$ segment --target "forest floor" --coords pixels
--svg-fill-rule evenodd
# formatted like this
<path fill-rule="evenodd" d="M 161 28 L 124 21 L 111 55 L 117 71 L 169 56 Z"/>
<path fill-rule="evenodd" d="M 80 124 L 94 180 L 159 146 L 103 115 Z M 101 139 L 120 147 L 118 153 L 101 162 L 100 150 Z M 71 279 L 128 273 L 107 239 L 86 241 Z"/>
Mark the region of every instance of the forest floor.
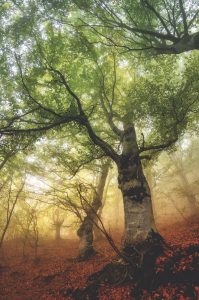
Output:
<path fill-rule="evenodd" d="M 4 246 L 4 253 L 3 258 L 1 252 L 0 273 L 0 299 L 12 300 L 19 299 L 31 299 L 35 300 L 44 299 L 73 299 L 70 295 L 70 291 L 84 288 L 87 284 L 87 279 L 89 275 L 100 270 L 104 266 L 108 263 L 115 254 L 105 239 L 95 245 L 98 253 L 86 262 L 76 262 L 72 259 L 78 255 L 78 240 L 62 240 L 58 243 L 51 241 L 45 241 L 41 242 L 38 250 L 38 257 L 35 261 L 33 252 L 29 251 L 29 255 L 22 258 L 20 246 L 13 242 L 7 242 Z M 192 300 L 199 299 L 199 254 L 197 246 L 199 245 L 199 225 L 190 225 L 178 224 L 161 230 L 160 232 L 173 249 L 157 260 L 156 272 L 164 272 L 164 268 L 169 261 L 172 262 L 172 270 L 173 274 L 179 273 L 180 277 L 166 278 L 163 283 L 154 290 L 148 291 L 143 289 L 141 299 L 152 299 Z M 129 300 L 133 299 L 132 292 L 133 289 L 132 284 L 125 284 L 114 286 L 104 284 L 99 287 L 99 300 Z M 115 243 L 119 245 L 119 239 L 117 238 Z M 170 260 L 176 255 L 177 260 Z M 81 296 L 79 296 L 78 300 L 82 300 Z M 94 300 L 97 298 L 93 298 L 89 300 Z M 194 278 L 191 277 L 194 273 Z"/>

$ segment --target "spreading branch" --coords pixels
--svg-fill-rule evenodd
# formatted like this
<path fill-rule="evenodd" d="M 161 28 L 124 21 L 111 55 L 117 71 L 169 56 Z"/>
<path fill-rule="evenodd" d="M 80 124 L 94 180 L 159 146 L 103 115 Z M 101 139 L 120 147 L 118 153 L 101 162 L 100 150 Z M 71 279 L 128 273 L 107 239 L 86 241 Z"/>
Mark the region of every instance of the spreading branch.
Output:
<path fill-rule="evenodd" d="M 198 15 L 198 11 L 191 16 L 188 16 L 184 8 L 183 1 L 181 0 L 174 0 L 171 4 L 168 1 L 162 0 L 163 7 L 159 9 L 153 3 L 153 1 L 145 0 L 141 1 L 145 8 L 144 12 L 146 15 L 146 21 L 143 25 L 139 23 L 134 15 L 124 6 L 122 11 L 128 16 L 127 20 L 121 17 L 122 14 L 117 13 L 114 6 L 117 8 L 117 4 L 113 3 L 109 4 L 103 1 L 95 1 L 99 9 L 99 12 L 89 10 L 87 11 L 99 20 L 95 23 L 86 24 L 86 22 L 81 20 L 85 26 L 89 26 L 98 36 L 102 37 L 101 43 L 110 46 L 114 46 L 120 48 L 124 48 L 128 51 L 143 51 L 150 50 L 157 54 L 176 54 L 197 49 L 199 49 L 198 36 L 199 32 L 195 32 L 191 31 L 191 26 L 194 26 L 194 23 Z M 152 13 L 159 22 L 159 28 L 152 23 L 150 18 L 148 12 Z M 105 27 L 116 32 L 117 37 L 115 40 L 114 35 L 106 34 L 103 29 Z M 181 21 L 183 24 L 183 31 L 180 33 Z M 165 11 L 168 19 L 164 17 L 162 11 Z M 104 43 L 104 38 L 108 42 Z M 121 35 L 121 28 L 123 33 Z"/>
<path fill-rule="evenodd" d="M 159 12 L 154 8 L 155 7 L 151 5 L 148 0 L 143 0 L 143 2 L 149 9 L 150 10 L 152 11 L 159 20 L 163 26 L 166 31 L 168 35 L 173 36 L 167 26 L 163 18 Z"/>
<path fill-rule="evenodd" d="M 21 80 L 23 87 L 27 94 L 30 100 L 37 105 L 37 107 L 47 112 L 56 117 L 61 117 L 61 115 L 55 112 L 55 111 L 48 107 L 46 107 L 39 102 L 32 96 L 28 87 L 25 82 L 20 61 L 20 59 L 15 53 L 15 57 L 17 65 L 19 70 L 19 75 L 20 73 Z"/>
<path fill-rule="evenodd" d="M 77 121 L 79 124 L 84 126 L 87 130 L 89 136 L 93 142 L 95 144 L 101 148 L 106 154 L 106 155 L 110 157 L 115 161 L 119 160 L 118 159 L 118 156 L 114 149 L 106 142 L 98 136 L 97 136 L 92 127 L 86 115 L 82 106 L 81 101 L 79 97 L 70 87 L 65 77 L 60 71 L 55 69 L 51 66 L 50 69 L 52 71 L 60 76 L 61 81 L 63 84 L 66 90 L 73 98 L 76 102 L 78 107 L 79 112 L 79 116 Z"/>
<path fill-rule="evenodd" d="M 150 145 L 143 147 L 140 148 L 139 153 L 146 152 L 144 151 L 149 151 L 153 150 L 160 151 L 164 149 L 166 149 L 173 145 L 178 139 L 177 137 L 173 139 L 165 143 L 164 143 L 157 145 Z"/>
<path fill-rule="evenodd" d="M 81 101 L 77 94 L 72 90 L 65 77 L 60 71 L 54 68 L 48 64 L 47 70 L 53 73 L 59 75 L 60 81 L 64 86 L 68 94 L 72 96 L 72 98 L 76 101 L 78 108 L 79 114 L 74 116 L 72 115 L 67 115 L 63 116 L 57 113 L 53 110 L 51 108 L 45 107 L 40 103 L 32 96 L 28 87 L 25 82 L 20 62 L 18 57 L 16 55 L 16 59 L 20 74 L 21 80 L 23 87 L 27 94 L 29 98 L 33 102 L 42 110 L 44 110 L 57 118 L 53 121 L 49 122 L 42 126 L 35 127 L 31 128 L 14 128 L 8 127 L 0 129 L 0 134 L 5 135 L 14 135 L 23 133 L 42 132 L 55 128 L 61 125 L 66 124 L 73 122 L 77 123 L 85 127 L 89 136 L 93 143 L 101 148 L 107 156 L 111 157 L 115 162 L 119 158 L 117 154 L 112 147 L 95 133 L 86 115 L 82 106 Z M 12 126 L 16 119 L 15 117 L 12 121 Z M 17 119 L 18 121 L 18 116 Z"/>

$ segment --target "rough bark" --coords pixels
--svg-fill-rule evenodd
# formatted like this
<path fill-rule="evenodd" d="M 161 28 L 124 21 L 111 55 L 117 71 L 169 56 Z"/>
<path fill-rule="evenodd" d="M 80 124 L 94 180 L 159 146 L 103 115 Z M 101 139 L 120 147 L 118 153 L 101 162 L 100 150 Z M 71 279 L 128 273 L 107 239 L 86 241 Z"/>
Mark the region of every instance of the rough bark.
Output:
<path fill-rule="evenodd" d="M 124 243 L 124 248 L 134 247 L 139 244 L 145 241 L 151 232 L 151 230 L 156 231 L 154 223 L 154 219 L 152 209 L 151 196 L 149 186 L 145 177 L 139 157 L 139 152 L 137 143 L 135 129 L 133 124 L 124 124 L 123 149 L 121 157 L 118 163 L 118 179 L 119 187 L 123 195 L 124 210 L 125 220 Z"/>
<path fill-rule="evenodd" d="M 140 299 L 140 292 L 142 288 L 147 289 L 151 289 L 153 286 L 156 274 L 155 267 L 156 260 L 159 255 L 161 255 L 167 246 L 162 237 L 158 234 L 156 230 L 152 208 L 151 195 L 149 186 L 143 171 L 138 148 L 135 129 L 133 123 L 125 123 L 122 139 L 122 153 L 117 161 L 118 173 L 118 183 L 123 196 L 125 223 L 123 249 L 118 258 L 108 264 L 101 270 L 93 274 L 89 278 L 89 284 L 85 291 L 85 299 L 89 298 L 88 290 L 97 291 L 99 284 L 103 282 L 111 284 L 120 284 L 126 282 L 133 282 L 135 285 L 135 290 L 133 298 Z"/>
<path fill-rule="evenodd" d="M 95 253 L 93 246 L 93 230 L 94 224 L 97 220 L 96 221 L 96 216 L 99 209 L 102 204 L 102 199 L 109 168 L 110 163 L 106 161 L 106 163 L 102 165 L 102 167 L 99 181 L 96 192 L 94 195 L 93 202 L 92 200 L 91 207 L 87 210 L 86 214 L 87 214 L 79 228 L 77 232 L 77 236 L 78 235 L 80 239 L 79 246 L 79 259 L 86 259 Z"/>

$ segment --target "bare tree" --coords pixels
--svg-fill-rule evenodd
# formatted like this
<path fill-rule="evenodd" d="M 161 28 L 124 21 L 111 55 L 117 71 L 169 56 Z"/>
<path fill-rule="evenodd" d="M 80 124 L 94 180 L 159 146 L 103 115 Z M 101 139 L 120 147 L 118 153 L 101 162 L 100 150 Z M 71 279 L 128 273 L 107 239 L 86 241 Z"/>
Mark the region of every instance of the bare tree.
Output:
<path fill-rule="evenodd" d="M 14 211 L 16 205 L 23 190 L 25 183 L 25 179 L 21 184 L 21 186 L 17 189 L 19 190 L 15 190 L 14 187 L 13 177 L 11 177 L 6 185 L 4 186 L 3 191 L 5 193 L 6 193 L 5 213 L 6 215 L 5 219 L 5 223 L 4 223 L 0 239 L 0 248 L 2 247 L 5 236 L 10 224 Z M 6 188 L 6 192 L 5 190 Z M 5 195 L 4 196 L 5 198 Z"/>
<path fill-rule="evenodd" d="M 29 201 L 25 201 L 24 204 L 23 208 L 16 217 L 16 221 L 19 227 L 22 243 L 22 251 L 23 257 L 27 256 L 25 251 L 27 247 L 28 246 L 32 248 L 34 252 L 34 258 L 37 259 L 38 255 L 39 237 L 38 216 L 38 211 L 37 206 L 37 202 L 36 205 L 32 206 L 27 202 Z"/>

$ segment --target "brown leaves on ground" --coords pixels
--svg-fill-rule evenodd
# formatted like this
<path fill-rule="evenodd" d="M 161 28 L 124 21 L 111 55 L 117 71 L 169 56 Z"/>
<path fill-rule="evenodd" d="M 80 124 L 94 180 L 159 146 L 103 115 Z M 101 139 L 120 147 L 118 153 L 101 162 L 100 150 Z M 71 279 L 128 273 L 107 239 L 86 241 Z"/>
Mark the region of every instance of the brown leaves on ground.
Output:
<path fill-rule="evenodd" d="M 93 273 L 99 271 L 116 255 L 105 240 L 96 243 L 97 254 L 87 261 L 81 262 L 77 262 L 73 260 L 78 254 L 78 240 L 62 240 L 58 243 L 51 241 L 41 241 L 38 253 L 38 257 L 35 261 L 31 248 L 26 257 L 22 257 L 19 243 L 12 241 L 5 244 L 0 265 L 0 299 L 10 300 L 24 299 L 47 299 L 51 300 L 72 299 L 70 295 L 70 290 L 81 289 L 87 285 L 87 278 Z M 142 290 L 142 294 L 141 299 L 152 300 L 165 299 L 172 300 L 190 300 L 199 299 L 199 255 L 198 251 L 199 239 L 199 225 L 193 224 L 186 226 L 181 224 L 161 230 L 161 234 L 165 237 L 171 248 L 165 255 L 157 259 L 156 273 L 159 283 L 155 289 L 151 290 Z M 133 299 L 132 292 L 133 288 L 131 283 L 119 286 L 111 286 L 103 284 L 99 288 L 99 300 L 129 300 Z M 119 237 L 117 237 L 117 243 L 119 243 Z M 82 300 L 80 295 L 79 300 Z"/>

